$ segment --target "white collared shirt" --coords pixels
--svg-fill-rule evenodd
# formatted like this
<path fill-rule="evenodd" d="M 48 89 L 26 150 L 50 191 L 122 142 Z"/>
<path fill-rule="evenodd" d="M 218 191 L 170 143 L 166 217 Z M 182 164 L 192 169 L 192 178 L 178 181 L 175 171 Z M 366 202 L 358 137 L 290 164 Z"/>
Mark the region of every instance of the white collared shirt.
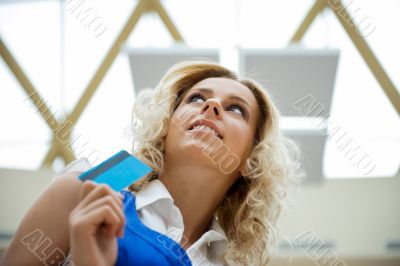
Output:
<path fill-rule="evenodd" d="M 180 211 L 176 206 L 172 197 L 168 190 L 160 180 L 156 179 L 147 184 L 143 189 L 136 193 L 136 211 L 141 222 L 151 229 L 160 233 L 168 236 L 176 242 L 181 243 L 184 230 L 184 225 L 182 215 Z M 225 233 L 214 216 L 209 230 L 203 234 L 200 238 L 187 249 L 186 252 L 190 259 L 193 266 L 218 266 L 223 265 L 221 258 L 227 246 L 228 241 Z M 63 174 L 67 172 L 84 172 L 92 167 L 86 158 L 82 158 L 71 163 L 59 174 Z"/>

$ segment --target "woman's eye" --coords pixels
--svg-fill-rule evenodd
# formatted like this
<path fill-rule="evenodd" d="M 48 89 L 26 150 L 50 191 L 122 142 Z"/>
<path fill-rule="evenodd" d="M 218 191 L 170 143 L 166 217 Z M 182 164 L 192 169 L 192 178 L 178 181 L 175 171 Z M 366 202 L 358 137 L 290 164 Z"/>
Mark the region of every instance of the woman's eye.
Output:
<path fill-rule="evenodd" d="M 191 95 L 188 99 L 188 102 L 191 103 L 198 103 L 205 102 L 205 97 L 199 94 L 195 94 Z"/>
<path fill-rule="evenodd" d="M 229 109 L 227 110 L 232 111 L 244 117 L 245 116 L 245 112 L 243 108 L 237 105 L 232 105 L 227 108 Z"/>

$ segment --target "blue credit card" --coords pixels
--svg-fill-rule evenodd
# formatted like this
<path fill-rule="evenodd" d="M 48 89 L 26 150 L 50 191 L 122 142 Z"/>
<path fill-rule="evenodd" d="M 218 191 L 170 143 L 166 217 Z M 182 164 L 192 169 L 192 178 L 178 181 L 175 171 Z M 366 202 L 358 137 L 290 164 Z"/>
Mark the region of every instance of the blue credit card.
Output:
<path fill-rule="evenodd" d="M 113 189 L 118 192 L 124 188 L 128 186 L 140 178 L 151 172 L 152 169 L 141 161 L 124 150 L 121 151 L 104 161 L 98 165 L 83 173 L 78 177 L 81 181 L 90 180 L 99 184 L 107 184 Z"/>

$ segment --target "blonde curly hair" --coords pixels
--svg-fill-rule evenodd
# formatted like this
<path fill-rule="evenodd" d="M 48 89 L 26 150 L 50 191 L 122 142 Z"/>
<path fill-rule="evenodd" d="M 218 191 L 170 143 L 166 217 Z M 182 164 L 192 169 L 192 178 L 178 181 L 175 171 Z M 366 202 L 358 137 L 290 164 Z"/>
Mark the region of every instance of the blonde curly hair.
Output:
<path fill-rule="evenodd" d="M 298 150 L 294 143 L 281 135 L 279 124 L 279 113 L 268 95 L 260 85 L 250 79 L 239 80 L 235 73 L 217 63 L 205 61 L 185 61 L 177 64 L 170 68 L 158 84 L 156 88 L 143 90 L 137 97 L 133 111 L 133 118 L 132 129 L 134 138 L 133 149 L 133 154 L 151 166 L 153 170 L 150 174 L 130 185 L 128 189 L 133 192 L 138 192 L 149 182 L 157 178 L 164 168 L 165 138 L 172 115 L 187 91 L 197 83 L 207 78 L 228 78 L 239 82 L 248 88 L 254 95 L 259 106 L 260 114 L 252 150 L 245 163 L 245 170 L 228 191 L 224 199 L 215 211 L 215 215 L 228 238 L 228 246 L 222 259 L 225 264 L 232 265 L 266 265 L 269 260 L 271 248 L 275 241 L 277 220 L 281 210 L 282 200 L 286 195 L 287 185 L 299 175 Z"/>

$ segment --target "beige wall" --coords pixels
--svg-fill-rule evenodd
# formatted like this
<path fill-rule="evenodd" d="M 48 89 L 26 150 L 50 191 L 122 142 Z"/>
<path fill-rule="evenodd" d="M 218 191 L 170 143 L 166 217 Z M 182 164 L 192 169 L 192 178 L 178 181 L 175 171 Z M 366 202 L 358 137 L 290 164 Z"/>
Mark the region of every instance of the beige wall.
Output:
<path fill-rule="evenodd" d="M 321 239 L 335 242 L 338 253 L 348 256 L 373 255 L 387 255 L 386 241 L 390 239 L 400 240 L 400 175 L 393 178 L 353 179 L 345 179 L 327 180 L 321 184 L 305 185 L 292 193 L 293 204 L 283 212 L 281 223 L 281 233 L 285 238 L 293 239 L 311 230 L 313 234 Z"/>
<path fill-rule="evenodd" d="M 50 181 L 53 175 L 53 171 L 44 169 L 37 171 L 29 171 L 9 169 L 0 169 L 0 233 L 11 233 L 15 231 L 24 214 Z M 5 246 L 5 241 L 0 241 L 0 246 Z"/>

